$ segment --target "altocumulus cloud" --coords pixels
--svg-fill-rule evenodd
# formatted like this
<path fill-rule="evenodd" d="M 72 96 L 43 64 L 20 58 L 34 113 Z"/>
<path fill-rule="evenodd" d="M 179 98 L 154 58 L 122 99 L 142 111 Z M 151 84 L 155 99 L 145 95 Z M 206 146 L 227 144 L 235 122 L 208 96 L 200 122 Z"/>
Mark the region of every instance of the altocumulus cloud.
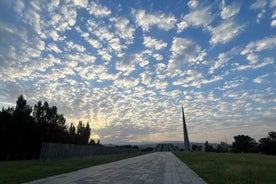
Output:
<path fill-rule="evenodd" d="M 5 107 L 13 105 L 20 94 L 25 96 L 29 104 L 33 105 L 39 100 L 45 100 L 58 107 L 59 111 L 64 114 L 68 122 L 89 121 L 92 128 L 93 137 L 99 137 L 103 143 L 141 142 L 183 140 L 181 122 L 181 104 L 184 104 L 191 141 L 206 141 L 217 142 L 225 140 L 225 136 L 230 141 L 235 134 L 247 134 L 257 139 L 266 136 L 267 132 L 275 129 L 276 112 L 275 89 L 275 56 L 276 46 L 275 42 L 276 26 L 275 0 L 263 1 L 230 2 L 226 1 L 215 2 L 208 0 L 175 1 L 168 3 L 155 0 L 138 2 L 126 1 L 118 1 L 114 2 L 78 0 L 72 1 L 28 1 L 21 0 L 11 1 L 5 0 L 0 2 L 0 105 Z"/>

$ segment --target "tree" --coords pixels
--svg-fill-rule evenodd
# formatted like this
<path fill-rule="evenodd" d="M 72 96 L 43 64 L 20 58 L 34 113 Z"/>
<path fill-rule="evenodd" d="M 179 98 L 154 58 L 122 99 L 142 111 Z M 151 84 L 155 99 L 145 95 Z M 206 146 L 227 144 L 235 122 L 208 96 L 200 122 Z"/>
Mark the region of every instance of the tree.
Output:
<path fill-rule="evenodd" d="M 195 151 L 197 151 L 198 147 L 197 145 L 193 144 L 192 146 L 192 150 Z"/>
<path fill-rule="evenodd" d="M 220 142 L 220 143 L 217 147 L 216 152 L 220 152 L 218 153 L 224 152 L 228 152 L 229 151 L 228 146 L 229 145 L 224 142 Z"/>
<path fill-rule="evenodd" d="M 66 143 L 65 136 L 67 132 L 66 121 L 62 114 L 58 114 L 57 109 L 57 107 L 55 106 L 50 107 L 48 103 L 48 102 L 45 101 L 43 105 L 42 104 L 40 100 L 34 107 L 33 116 L 35 120 L 40 136 L 40 141 L 42 142 L 40 143 L 45 142 Z"/>
<path fill-rule="evenodd" d="M 237 135 L 239 136 L 234 136 L 235 141 L 232 144 L 233 151 L 237 153 L 246 152 L 244 153 L 252 152 L 256 152 L 256 148 L 257 144 L 255 140 L 247 135 Z"/>
<path fill-rule="evenodd" d="M 75 135 L 76 133 L 76 129 L 74 125 L 72 124 L 74 123 L 71 123 L 69 129 L 69 134 L 71 135 Z"/>
<path fill-rule="evenodd" d="M 94 140 L 92 139 L 90 139 L 89 144 L 90 145 L 95 145 L 96 144 Z"/>
<path fill-rule="evenodd" d="M 100 138 L 99 140 L 98 138 L 97 145 L 102 146 L 100 142 Z"/>
<path fill-rule="evenodd" d="M 259 150 L 257 151 L 259 151 L 266 154 L 276 154 L 276 132 L 272 132 L 274 131 L 268 133 L 268 137 L 264 138 L 261 138 L 259 141 L 259 147 L 258 145 Z"/>
<path fill-rule="evenodd" d="M 16 103 L 15 111 L 13 113 L 13 118 L 16 125 L 15 133 L 17 134 L 14 136 L 15 140 L 16 150 L 17 155 L 15 155 L 15 159 L 27 159 L 35 157 L 34 155 L 38 155 L 40 153 L 37 149 L 38 143 L 37 138 L 38 140 L 38 133 L 37 135 L 34 119 L 31 115 L 32 111 L 32 107 L 29 106 L 23 96 L 24 95 L 20 95 L 17 100 Z"/>
<path fill-rule="evenodd" d="M 200 144 L 197 149 L 199 152 L 202 152 L 202 146 Z"/>
<path fill-rule="evenodd" d="M 56 106 L 50 106 L 46 100 L 43 104 L 40 100 L 33 108 L 27 104 L 27 100 L 24 99 L 23 95 L 20 95 L 16 102 L 16 107 L 3 108 L 0 112 L 0 143 L 1 147 L 0 156 L 0 160 L 30 159 L 34 159 L 39 157 L 41 143 L 51 142 L 56 143 L 88 144 L 91 132 L 91 129 L 88 122 L 85 126 L 80 120 L 77 128 L 71 123 L 70 127 L 67 127 L 66 120 L 62 114 L 59 114 Z M 92 140 L 90 144 L 94 144 Z"/>
<path fill-rule="evenodd" d="M 215 150 L 211 144 L 210 146 L 207 140 L 205 143 L 205 150 L 204 148 L 205 152 L 214 152 Z"/>
<path fill-rule="evenodd" d="M 77 135 L 76 134 L 76 129 L 73 123 L 71 123 L 69 129 L 69 136 L 68 140 L 69 138 L 68 143 L 75 144 L 76 144 Z"/>
<path fill-rule="evenodd" d="M 11 156 L 11 152 L 15 152 L 13 150 L 15 149 L 14 142 L 14 136 L 16 136 L 16 125 L 14 121 L 13 116 L 14 109 L 9 107 L 10 108 L 6 109 L 2 108 L 2 110 L 0 113 L 0 143 L 1 147 L 0 156 L 0 160 L 9 160 Z"/>
<path fill-rule="evenodd" d="M 201 145 L 197 145 L 193 144 L 192 146 L 192 150 L 195 151 L 200 151 L 201 153 L 202 149 L 202 146 Z"/>
<path fill-rule="evenodd" d="M 10 108 L 10 107 L 6 109 L 2 108 L 0 120 L 1 129 L 0 132 L 1 142 L 1 146 L 3 151 L 1 151 L 2 154 L 1 159 L 11 160 L 20 159 L 28 159 L 35 158 L 39 152 L 36 151 L 37 141 L 37 135 L 35 129 L 35 123 L 33 117 L 31 116 L 32 108 L 28 105 L 26 100 L 24 98 L 21 94 L 17 99 L 15 108 Z"/>
<path fill-rule="evenodd" d="M 85 127 L 84 125 L 81 120 L 80 122 L 79 120 L 79 123 L 77 127 L 77 130 L 78 142 L 76 143 L 81 144 L 88 144 L 89 142 L 90 135 L 91 129 L 88 122 L 87 123 Z"/>
<path fill-rule="evenodd" d="M 89 123 L 87 122 L 84 132 L 84 133 L 83 137 L 84 135 L 85 144 L 88 144 L 89 142 L 91 131 L 91 129 Z"/>

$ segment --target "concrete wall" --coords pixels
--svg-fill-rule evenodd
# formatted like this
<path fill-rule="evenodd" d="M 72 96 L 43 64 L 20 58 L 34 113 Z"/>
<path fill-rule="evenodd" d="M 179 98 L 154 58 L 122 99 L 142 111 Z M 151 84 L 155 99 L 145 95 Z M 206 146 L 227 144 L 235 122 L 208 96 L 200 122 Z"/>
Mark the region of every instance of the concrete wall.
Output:
<path fill-rule="evenodd" d="M 79 145 L 69 144 L 49 143 L 43 143 L 41 147 L 40 158 L 42 160 L 61 159 L 77 157 L 84 157 L 98 155 L 118 154 L 123 153 L 135 152 L 139 152 L 140 150 L 139 149 L 127 148 L 106 147 L 87 145 Z"/>

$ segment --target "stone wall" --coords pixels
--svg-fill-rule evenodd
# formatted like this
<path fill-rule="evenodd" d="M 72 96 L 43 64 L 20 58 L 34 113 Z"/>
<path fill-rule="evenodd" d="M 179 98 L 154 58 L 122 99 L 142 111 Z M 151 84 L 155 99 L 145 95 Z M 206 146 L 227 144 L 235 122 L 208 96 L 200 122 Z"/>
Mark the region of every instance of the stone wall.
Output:
<path fill-rule="evenodd" d="M 84 157 L 98 155 L 103 155 L 116 154 L 134 152 L 138 152 L 141 150 L 137 149 L 131 148 L 126 148 L 106 147 L 90 145 L 78 145 L 70 144 L 50 143 L 43 143 L 41 147 L 40 158 L 42 160 L 63 159 L 67 158 L 80 157 Z"/>

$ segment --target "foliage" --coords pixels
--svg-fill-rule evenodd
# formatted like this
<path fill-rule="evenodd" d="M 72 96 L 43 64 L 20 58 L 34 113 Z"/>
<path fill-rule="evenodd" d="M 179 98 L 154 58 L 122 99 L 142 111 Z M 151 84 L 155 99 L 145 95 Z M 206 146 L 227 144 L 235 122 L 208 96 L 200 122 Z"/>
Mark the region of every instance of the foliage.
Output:
<path fill-rule="evenodd" d="M 210 146 L 207 140 L 205 143 L 205 149 L 204 147 L 205 152 L 214 152 L 215 150 L 211 144 Z"/>
<path fill-rule="evenodd" d="M 195 151 L 202 151 L 202 146 L 194 144 L 192 146 L 192 150 Z"/>
<path fill-rule="evenodd" d="M 44 102 L 43 106 L 42 104 L 40 100 L 34 107 L 33 115 L 39 135 L 40 135 L 40 142 L 67 142 L 64 140 L 65 136 L 67 127 L 66 126 L 66 121 L 62 114 L 58 114 L 57 111 L 57 107 L 53 106 L 51 108 L 47 102 Z"/>
<path fill-rule="evenodd" d="M 220 153 L 229 152 L 228 144 L 224 142 L 219 142 L 221 143 L 217 146 L 216 151 L 216 152 Z"/>
<path fill-rule="evenodd" d="M 268 154 L 276 154 L 276 132 L 272 132 L 274 131 L 268 133 L 268 137 L 266 138 L 261 138 L 259 141 L 258 150 L 263 153 Z"/>
<path fill-rule="evenodd" d="M 254 184 L 261 183 L 266 184 L 275 183 L 276 179 L 276 157 L 267 155 L 255 154 L 243 154 L 223 153 L 219 154 L 217 153 L 195 152 L 176 152 L 175 155 L 184 162 L 208 183 L 217 184 L 233 184 L 231 183 L 240 184 Z"/>
<path fill-rule="evenodd" d="M 238 136 L 234 136 L 235 141 L 233 142 L 232 146 L 233 152 L 239 153 L 243 152 L 247 153 L 252 152 L 256 152 L 256 150 L 257 144 L 255 140 L 247 135 L 236 135 Z"/>
<path fill-rule="evenodd" d="M 23 96 L 24 95 L 19 95 L 15 108 L 11 107 L 6 109 L 2 108 L 0 112 L 0 143 L 1 145 L 0 160 L 9 160 L 32 159 L 38 158 L 42 142 L 81 144 L 88 144 L 90 136 L 91 129 L 88 122 L 85 126 L 80 120 L 77 129 L 72 122 L 69 128 L 66 124 L 66 120 L 62 114 L 59 114 L 56 106 L 50 106 L 45 100 L 44 104 L 40 101 L 32 107 L 29 106 Z M 93 144 L 93 141 L 89 142 Z"/>

